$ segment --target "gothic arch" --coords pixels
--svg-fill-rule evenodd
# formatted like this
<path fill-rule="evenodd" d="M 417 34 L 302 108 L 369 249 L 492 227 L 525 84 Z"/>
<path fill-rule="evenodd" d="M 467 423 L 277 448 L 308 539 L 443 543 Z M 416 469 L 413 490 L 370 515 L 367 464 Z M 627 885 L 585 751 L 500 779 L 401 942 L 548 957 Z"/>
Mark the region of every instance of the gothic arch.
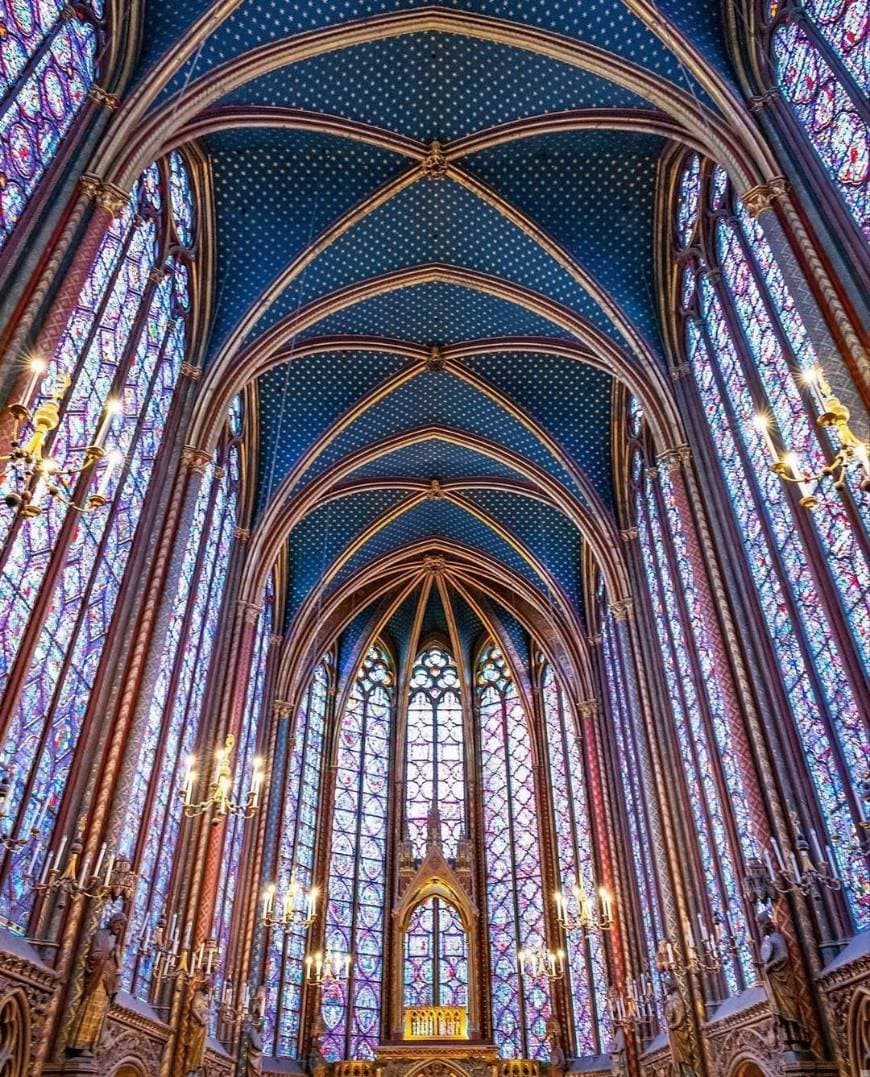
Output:
<path fill-rule="evenodd" d="M 29 1065 L 30 1047 L 30 1015 L 28 1002 L 23 992 L 18 989 L 8 994 L 0 1003 L 0 1076 L 5 1077 L 25 1077 L 30 1071 Z"/>
<path fill-rule="evenodd" d="M 863 985 L 856 990 L 851 1003 L 847 1023 L 847 1039 L 848 1059 L 853 1077 L 863 1077 L 870 1069 L 870 987 Z"/>

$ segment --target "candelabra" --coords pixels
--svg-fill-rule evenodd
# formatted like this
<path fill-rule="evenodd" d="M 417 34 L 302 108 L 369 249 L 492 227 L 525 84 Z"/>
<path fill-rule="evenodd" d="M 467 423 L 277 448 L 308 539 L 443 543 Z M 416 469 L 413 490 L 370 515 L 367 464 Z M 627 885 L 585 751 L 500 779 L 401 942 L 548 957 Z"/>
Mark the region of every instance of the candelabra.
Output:
<path fill-rule="evenodd" d="M 613 1024 L 628 1028 L 647 1024 L 654 1020 L 656 1012 L 655 995 L 652 979 L 646 971 L 637 976 L 629 978 L 624 992 L 613 987 L 608 996 L 608 1010 Z"/>
<path fill-rule="evenodd" d="M 167 929 L 167 918 L 162 916 L 152 937 L 147 932 L 142 939 L 138 952 L 143 956 L 154 956 L 153 981 L 156 992 L 163 982 L 176 980 L 182 977 L 199 977 L 209 979 L 218 961 L 221 947 L 215 938 L 207 938 L 194 949 L 191 944 L 193 925 L 188 921 L 182 940 L 176 913 Z"/>
<path fill-rule="evenodd" d="M 737 947 L 727 910 L 725 914 L 725 928 L 719 917 L 714 917 L 712 933 L 708 928 L 700 912 L 697 917 L 698 933 L 696 937 L 689 919 L 684 920 L 684 931 L 687 953 L 687 969 L 694 972 L 718 972 L 728 960 L 735 955 Z"/>
<path fill-rule="evenodd" d="M 81 513 L 89 513 L 108 504 L 107 495 L 112 476 L 123 461 L 123 455 L 116 451 L 106 452 L 105 444 L 113 419 L 123 411 L 121 400 L 109 398 L 106 402 L 92 443 L 82 450 L 73 450 L 84 454 L 79 464 L 63 463 L 49 453 L 46 442 L 60 422 L 60 405 L 71 383 L 67 374 L 60 374 L 50 392 L 49 398 L 41 403 L 33 413 L 23 403 L 13 403 L 8 409 L 15 421 L 15 435 L 11 443 L 11 452 L 1 459 L 8 462 L 5 479 L 6 487 L 2 494 L 4 503 L 25 517 L 37 517 L 52 499 L 59 498 Z M 83 473 L 95 468 L 105 458 L 105 464 L 97 487 L 81 504 L 74 501 L 73 481 Z M 47 363 L 35 358 L 30 365 L 30 379 L 22 399 L 30 400 L 47 370 Z M 28 422 L 33 428 L 27 440 L 20 440 L 20 431 Z"/>
<path fill-rule="evenodd" d="M 130 861 L 111 852 L 107 856 L 107 847 L 104 842 L 93 868 L 83 856 L 83 836 L 81 827 L 70 845 L 69 853 L 65 861 L 66 835 L 62 838 L 56 852 L 46 857 L 39 880 L 33 883 L 33 889 L 40 894 L 55 894 L 66 897 L 84 897 L 101 902 L 123 900 L 127 902 L 131 901 L 135 892 L 137 874 L 132 870 Z M 35 866 L 36 853 L 31 863 L 31 869 Z"/>
<path fill-rule="evenodd" d="M 587 935 L 596 932 L 606 931 L 611 928 L 613 921 L 613 897 L 605 887 L 599 887 L 597 893 L 597 910 L 593 900 L 591 901 L 582 883 L 578 880 L 568 892 L 567 888 L 556 892 L 554 896 L 558 923 L 567 932 L 579 930 Z M 576 913 L 571 909 L 572 899 Z"/>
<path fill-rule="evenodd" d="M 307 928 L 316 920 L 316 908 L 318 891 L 316 886 L 306 890 L 292 877 L 280 903 L 280 911 L 275 916 L 275 904 L 276 888 L 275 884 L 268 884 L 263 896 L 263 911 L 261 921 L 264 927 L 285 929 L 297 925 Z"/>
<path fill-rule="evenodd" d="M 234 1027 L 243 1023 L 251 1012 L 251 1000 L 252 996 L 249 983 L 240 983 L 234 989 L 232 981 L 228 979 L 224 982 L 220 994 L 217 1013 L 219 1020 L 225 1024 Z"/>
<path fill-rule="evenodd" d="M 552 950 L 542 947 L 533 947 L 517 950 L 517 964 L 520 975 L 529 979 L 539 979 L 544 978 L 553 983 L 563 978 L 565 973 L 565 954 L 563 950 Z"/>
<path fill-rule="evenodd" d="M 34 819 L 24 835 L 15 836 L 12 829 L 15 825 L 14 818 L 10 821 L 9 802 L 14 783 L 15 774 L 4 765 L 0 765 L 0 846 L 11 853 L 21 849 L 37 836 L 51 800 L 47 795 L 39 804 Z M 37 842 L 27 874 L 32 876 L 35 865 L 42 847 L 41 842 Z"/>
<path fill-rule="evenodd" d="M 870 491 L 870 457 L 867 444 L 855 435 L 849 424 L 850 412 L 833 393 L 820 367 L 815 365 L 801 373 L 803 380 L 810 390 L 820 411 L 817 421 L 819 426 L 834 429 L 839 446 L 831 462 L 816 473 L 806 470 L 796 452 L 790 449 L 780 456 L 771 434 L 771 422 L 768 416 L 760 414 L 755 417 L 754 424 L 764 438 L 767 449 L 773 459 L 772 470 L 784 481 L 797 484 L 801 494 L 800 503 L 804 508 L 813 509 L 819 504 L 814 489 L 823 478 L 832 477 L 835 488 L 842 489 L 850 472 L 854 472 L 859 478 L 858 485 L 862 491 Z"/>
<path fill-rule="evenodd" d="M 339 983 L 348 979 L 352 960 L 350 954 L 341 954 L 335 951 L 317 952 L 306 954 L 305 961 L 305 967 L 306 983 L 319 988 L 330 983 Z"/>
<path fill-rule="evenodd" d="M 834 890 L 842 890 L 843 882 L 839 875 L 830 845 L 826 845 L 824 856 L 815 829 L 811 831 L 813 857 L 810 851 L 810 845 L 799 828 L 796 817 L 793 812 L 792 817 L 795 829 L 794 851 L 788 849 L 785 857 L 776 839 L 771 835 L 769 848 L 763 849 L 763 860 L 754 857 L 748 863 L 747 886 L 752 894 L 770 890 L 777 894 L 799 892 L 806 896 L 823 888 Z M 756 901 L 765 899 L 756 897 Z"/>
<path fill-rule="evenodd" d="M 264 775 L 262 758 L 258 756 L 253 758 L 251 786 L 243 801 L 239 802 L 232 800 L 233 777 L 230 760 L 235 741 L 234 735 L 228 734 L 222 747 L 215 750 L 213 777 L 204 800 L 194 801 L 194 794 L 198 777 L 196 756 L 188 756 L 184 785 L 179 793 L 184 803 L 183 813 L 188 817 L 195 817 L 211 811 L 213 824 L 230 815 L 238 815 L 245 819 L 252 818 L 259 808 Z"/>

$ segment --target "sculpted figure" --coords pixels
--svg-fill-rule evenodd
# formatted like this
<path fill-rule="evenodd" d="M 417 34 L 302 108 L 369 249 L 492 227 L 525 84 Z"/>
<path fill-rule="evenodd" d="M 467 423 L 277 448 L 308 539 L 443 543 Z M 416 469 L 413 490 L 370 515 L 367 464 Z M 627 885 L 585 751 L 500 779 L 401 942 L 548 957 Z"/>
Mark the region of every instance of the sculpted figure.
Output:
<path fill-rule="evenodd" d="M 760 957 L 770 1005 L 777 1023 L 778 1031 L 785 1046 L 794 1049 L 806 1048 L 806 1039 L 800 1015 L 790 959 L 784 936 L 778 929 L 768 908 L 763 908 L 756 915 L 761 936 Z"/>
<path fill-rule="evenodd" d="M 549 1066 L 548 1070 L 550 1077 L 559 1077 L 566 1071 L 566 1058 L 562 1044 L 562 1033 L 561 1026 L 557 1018 L 551 1015 L 548 1019 L 546 1025 L 546 1036 L 549 1047 Z"/>
<path fill-rule="evenodd" d="M 120 913 L 115 913 L 105 926 L 95 932 L 86 960 L 83 993 L 66 1050 L 69 1055 L 82 1056 L 92 1056 L 98 1048 L 107 1012 L 117 992 L 117 983 L 121 959 L 121 939 L 126 926 L 126 917 Z"/>
<path fill-rule="evenodd" d="M 261 984 L 257 989 L 253 997 L 247 1031 L 247 1052 L 246 1071 L 247 1077 L 258 1077 L 262 1072 L 263 1048 L 263 1033 L 265 1017 L 265 986 Z"/>
<path fill-rule="evenodd" d="M 197 981 L 191 1001 L 184 1034 L 184 1071 L 187 1076 L 200 1074 L 204 1064 L 207 1034 L 210 1011 L 212 984 L 210 978 Z"/>
<path fill-rule="evenodd" d="M 624 1030 L 621 1025 L 618 1025 L 613 1036 L 611 1047 L 611 1077 L 626 1077 L 626 1047 Z"/>
<path fill-rule="evenodd" d="M 691 1024 L 687 1007 L 676 978 L 671 970 L 665 969 L 662 973 L 662 982 L 665 992 L 664 1014 L 667 1026 L 673 1071 L 676 1077 L 690 1077 L 695 1074 L 695 1054 L 692 1041 Z"/>
<path fill-rule="evenodd" d="M 328 1065 L 322 1051 L 322 1041 L 325 1029 L 322 1017 L 319 1010 L 312 1021 L 310 1039 L 309 1070 L 313 1077 L 322 1077 L 326 1074 Z"/>

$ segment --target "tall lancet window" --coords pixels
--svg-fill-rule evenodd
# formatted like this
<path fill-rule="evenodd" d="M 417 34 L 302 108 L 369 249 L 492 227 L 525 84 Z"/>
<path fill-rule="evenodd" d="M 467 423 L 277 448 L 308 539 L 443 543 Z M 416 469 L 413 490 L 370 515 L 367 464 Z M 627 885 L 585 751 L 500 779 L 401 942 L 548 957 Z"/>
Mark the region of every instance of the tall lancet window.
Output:
<path fill-rule="evenodd" d="M 271 576 L 264 591 L 262 608 L 257 619 L 247 689 L 242 716 L 242 725 L 234 750 L 236 788 L 232 794 L 238 803 L 242 802 L 247 792 L 256 757 L 264 758 L 265 750 L 262 734 L 264 719 L 264 693 L 273 621 L 274 588 Z M 233 921 L 236 914 L 236 896 L 246 879 L 242 857 L 243 845 L 251 829 L 240 815 L 232 815 L 226 821 L 220 874 L 215 906 L 215 917 L 212 935 L 219 943 L 219 962 L 214 979 L 216 997 L 220 997 L 226 969 L 231 959 L 231 945 L 238 937 L 239 931 L 233 932 Z"/>
<path fill-rule="evenodd" d="M 646 740 L 638 701 L 632 698 L 629 686 L 634 684 L 633 670 L 628 666 L 632 655 L 624 653 L 612 613 L 606 609 L 603 580 L 600 580 L 596 592 L 602 640 L 603 672 L 607 689 L 606 704 L 619 762 L 618 777 L 627 829 L 628 844 L 634 876 L 638 927 L 642 938 L 643 961 L 651 978 L 657 976 L 655 956 L 658 940 L 667 937 L 662 911 L 660 884 L 656 867 L 651 813 L 657 809 L 650 799 L 654 790 Z M 633 430 L 635 436 L 639 431 L 640 416 L 636 413 L 637 423 Z"/>
<path fill-rule="evenodd" d="M 111 625 L 154 473 L 161 474 L 159 452 L 164 431 L 171 425 L 179 375 L 188 342 L 193 197 L 184 160 L 175 155 L 150 167 L 138 182 L 127 205 L 108 232 L 39 390 L 43 402 L 63 375 L 71 380 L 60 404 L 60 421 L 49 450 L 61 465 L 81 463 L 81 448 L 93 440 L 110 399 L 118 410 L 110 422 L 106 445 L 112 454 L 89 481 L 107 484 L 108 506 L 84 516 L 55 498 L 41 515 L 28 519 L 0 508 L 0 723 L 6 730 L 1 755 L 13 768 L 7 809 L 14 833 L 24 833 L 36 824 L 37 838 L 17 854 L 3 856 L 0 913 L 24 930 L 32 901 L 24 867 L 40 875 L 83 728 L 96 720 L 90 694 L 98 680 Z"/>
<path fill-rule="evenodd" d="M 642 449 L 636 446 L 632 463 L 635 515 L 650 604 L 685 785 L 685 793 L 693 813 L 692 833 L 707 897 L 707 909 L 699 908 L 689 928 L 700 937 L 726 931 L 738 941 L 737 958 L 726 961 L 722 972 L 732 994 L 753 980 L 740 881 L 743 875 L 742 856 L 756 853 L 741 773 L 734 752 L 722 679 L 729 673 L 718 666 L 704 614 L 697 568 L 687 556 L 686 539 L 674 502 L 671 478 L 663 467 L 657 470 L 658 480 L 643 465 Z"/>
<path fill-rule="evenodd" d="M 551 1012 L 547 981 L 520 978 L 517 959 L 519 950 L 543 948 L 546 942 L 540 844 L 531 733 L 526 714 L 504 656 L 495 645 L 484 649 L 477 669 L 481 738 L 482 801 L 483 807 L 492 994 L 492 1016 L 495 1041 L 502 1057 L 539 1059 L 546 1056 L 546 1022 Z"/>
<path fill-rule="evenodd" d="M 578 884 L 594 908 L 598 903 L 598 891 L 593 856 L 593 840 L 585 782 L 585 768 L 579 734 L 575 718 L 551 667 L 546 665 L 543 671 L 541 690 L 548 749 L 548 757 L 561 887 L 569 891 Z M 600 1054 L 608 1048 L 605 1025 L 607 985 L 605 960 L 600 934 L 594 933 L 585 938 L 583 931 L 571 931 L 566 938 L 570 988 L 568 995 L 573 1017 L 576 1051 L 577 1056 Z"/>
<path fill-rule="evenodd" d="M 282 817 L 275 868 L 276 908 L 282 908 L 289 886 L 294 882 L 306 892 L 312 887 L 318 813 L 323 777 L 323 753 L 329 682 L 328 666 L 322 661 L 316 668 L 302 702 L 297 711 L 288 741 L 288 753 L 283 776 L 275 778 L 282 781 Z M 300 1022 L 304 950 L 306 929 L 301 923 L 295 923 L 285 930 L 272 929 L 268 937 L 265 980 L 267 1003 L 264 1043 L 266 1052 L 278 1056 L 297 1057 Z"/>
<path fill-rule="evenodd" d="M 846 896 L 858 927 L 870 924 L 867 900 L 868 876 L 860 854 L 860 789 L 870 748 L 860 702 L 870 649 L 870 574 L 867 551 L 867 499 L 848 487 L 839 494 L 828 485 L 818 507 L 811 514 L 797 505 L 792 491 L 772 472 L 765 440 L 752 421 L 758 412 L 772 416 L 785 441 L 814 470 L 829 457 L 831 446 L 815 422 L 819 410 L 801 375 L 817 362 L 816 353 L 770 249 L 758 227 L 735 202 L 725 172 L 691 158 L 686 167 L 678 193 L 675 262 L 680 278 L 685 348 L 699 402 L 745 555 L 745 568 L 753 582 L 799 743 L 817 799 L 804 822 L 826 836 L 839 870 L 849 881 Z"/>
<path fill-rule="evenodd" d="M 446 857 L 456 856 L 458 843 L 465 835 L 464 735 L 459 676 L 454 662 L 444 649 L 433 645 L 419 655 L 411 676 L 406 739 L 406 821 L 407 833 L 415 856 L 422 857 L 426 852 L 428 820 L 433 809 L 437 810 L 440 821 L 442 848 Z"/>
<path fill-rule="evenodd" d="M 324 1053 L 329 1061 L 347 1058 L 372 1058 L 379 1041 L 385 919 L 385 884 L 388 831 L 388 782 L 390 765 L 393 700 L 393 675 L 389 657 L 377 646 L 368 652 L 355 680 L 341 720 L 337 755 L 325 932 L 326 949 L 353 958 L 347 982 L 325 986 L 323 991 Z"/>
<path fill-rule="evenodd" d="M 410 918 L 405 938 L 404 969 L 404 1007 L 453 1006 L 466 1009 L 468 1005 L 468 949 L 466 933 L 458 910 L 451 904 L 436 896 L 427 899 L 415 907 Z"/>
<path fill-rule="evenodd" d="M 103 1 L 98 0 L 70 5 L 61 0 L 18 0 L 1 6 L 2 47 L 0 51 L 0 250 L 4 245 L 79 112 L 94 81 L 99 41 L 105 37 Z"/>
<path fill-rule="evenodd" d="M 864 0 L 801 0 L 774 0 L 765 7 L 770 16 L 766 32 L 776 82 L 805 137 L 812 146 L 830 180 L 866 237 L 870 238 L 870 202 L 868 198 L 870 119 L 866 104 L 870 85 L 870 33 Z"/>
<path fill-rule="evenodd" d="M 162 917 L 168 919 L 173 866 L 182 822 L 182 798 L 178 795 L 184 781 L 186 760 L 196 749 L 209 673 L 221 618 L 225 585 L 235 538 L 240 480 L 238 406 L 234 406 L 216 459 L 205 476 L 197 499 L 155 683 L 150 696 L 120 842 L 120 853 L 131 860 L 142 881 L 137 889 L 127 934 L 128 948 L 123 977 L 126 989 L 146 998 L 151 986 L 153 968 L 150 959 L 137 957 L 139 943 L 153 936 Z M 200 745 L 202 752 L 212 746 Z"/>

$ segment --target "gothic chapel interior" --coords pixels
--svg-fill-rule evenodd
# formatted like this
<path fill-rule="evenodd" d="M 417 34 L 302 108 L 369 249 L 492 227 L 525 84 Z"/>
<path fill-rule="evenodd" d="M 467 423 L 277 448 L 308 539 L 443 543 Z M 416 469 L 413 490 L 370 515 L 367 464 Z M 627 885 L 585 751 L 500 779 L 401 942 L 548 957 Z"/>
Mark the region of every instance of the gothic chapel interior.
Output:
<path fill-rule="evenodd" d="M 264 1073 L 348 1077 L 870 1077 L 870 361 L 870 10 L 859 0 L 0 0 L 0 1077 L 252 1077 Z"/>

